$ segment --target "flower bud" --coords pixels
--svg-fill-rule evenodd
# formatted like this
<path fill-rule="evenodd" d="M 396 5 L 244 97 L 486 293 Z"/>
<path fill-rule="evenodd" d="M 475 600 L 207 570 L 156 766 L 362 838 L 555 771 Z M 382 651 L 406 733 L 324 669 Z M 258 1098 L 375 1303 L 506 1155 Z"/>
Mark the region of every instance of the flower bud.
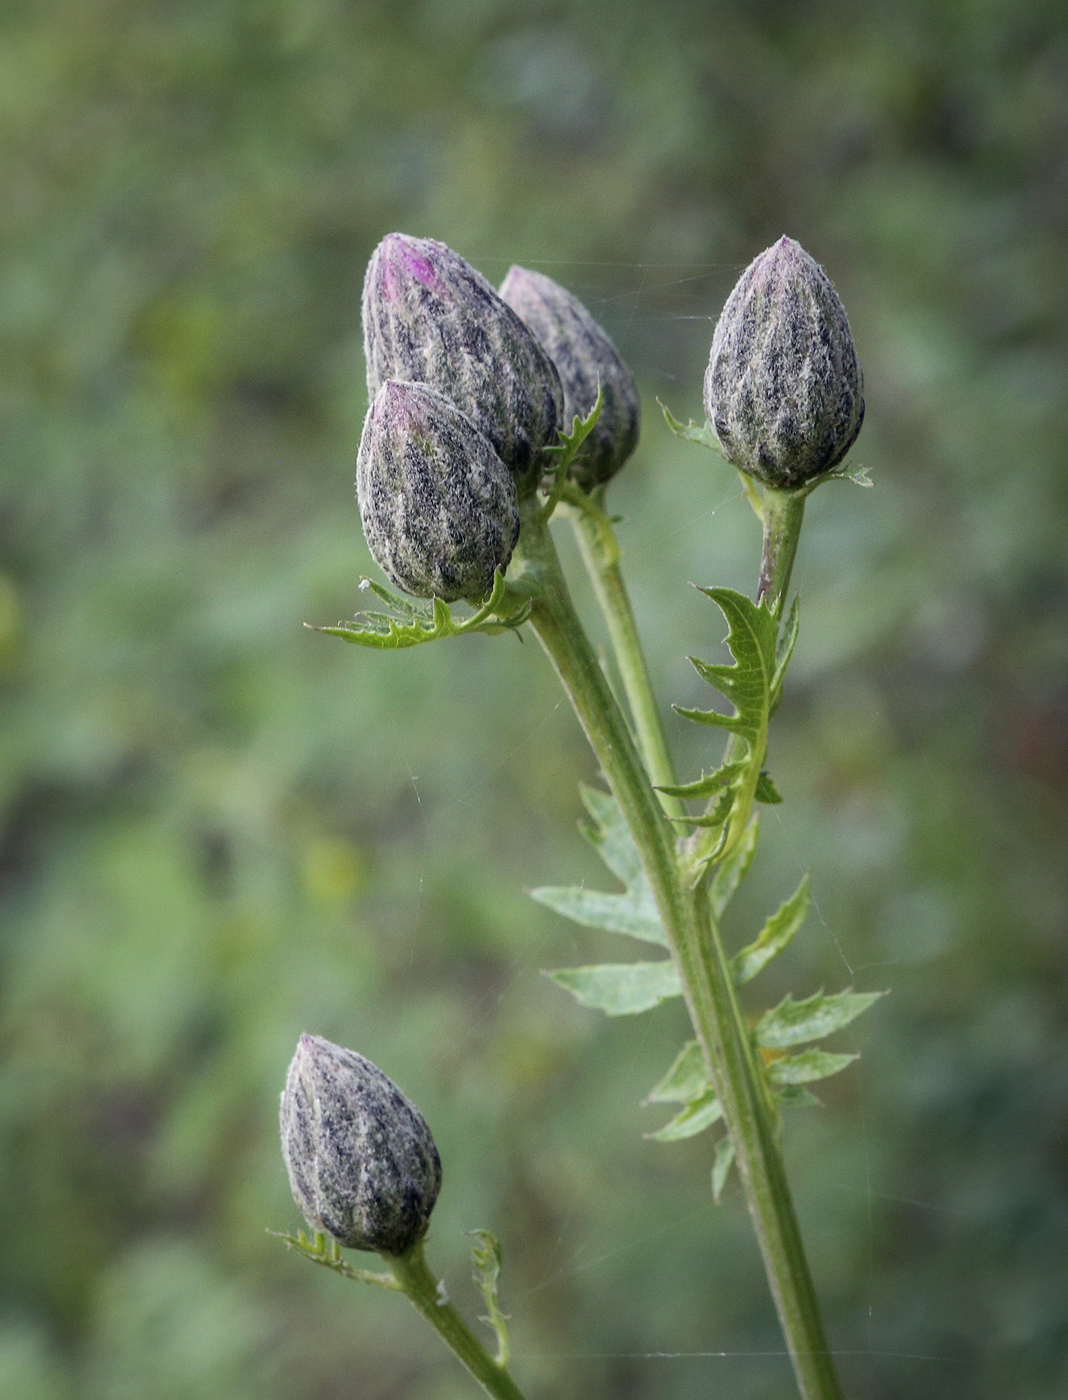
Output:
<path fill-rule="evenodd" d="M 774 488 L 795 488 L 839 464 L 856 439 L 864 416 L 863 381 L 844 309 L 826 273 L 799 244 L 785 236 L 750 263 L 730 295 L 716 324 L 704 387 L 704 410 L 726 457 L 731 463 Z"/>
<path fill-rule="evenodd" d="M 364 343 L 369 393 L 373 398 L 388 378 L 431 385 L 466 414 L 485 436 L 525 490 L 533 490 L 543 469 L 542 448 L 554 444 L 564 402 L 557 374 L 544 350 L 513 310 L 469 263 L 441 242 L 392 233 L 380 242 L 368 265 L 363 294 Z"/>
<path fill-rule="evenodd" d="M 362 1056 L 319 1037 L 302 1034 L 281 1097 L 280 1120 L 282 1149 L 294 1198 L 309 1225 L 327 1233 L 345 1247 L 400 1255 L 423 1235 L 441 1185 L 441 1164 L 431 1133 L 421 1114 L 384 1073 Z"/>
<path fill-rule="evenodd" d="M 488 441 L 462 412 L 427 385 L 388 380 L 379 390 L 366 417 L 357 459 L 357 494 L 365 535 L 373 557 L 395 585 L 412 595 L 452 601 L 462 598 L 481 599 L 492 587 L 495 570 L 507 568 L 520 528 L 515 481 Z"/>
<path fill-rule="evenodd" d="M 564 425 L 567 430 L 575 417 L 584 418 L 595 405 L 599 385 L 602 393 L 602 409 L 599 419 L 570 470 L 571 477 L 586 490 L 608 481 L 632 454 L 639 437 L 640 404 L 634 378 L 605 331 L 578 299 L 548 276 L 513 265 L 501 286 L 500 294 L 538 338 L 558 371 L 564 395 Z"/>

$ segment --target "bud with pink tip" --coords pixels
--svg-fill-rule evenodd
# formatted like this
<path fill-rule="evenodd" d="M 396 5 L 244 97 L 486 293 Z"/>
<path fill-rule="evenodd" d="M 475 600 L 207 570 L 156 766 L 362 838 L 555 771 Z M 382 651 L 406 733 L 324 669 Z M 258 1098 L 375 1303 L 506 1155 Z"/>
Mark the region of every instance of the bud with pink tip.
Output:
<path fill-rule="evenodd" d="M 381 241 L 369 262 L 363 292 L 363 328 L 369 392 L 373 398 L 389 378 L 425 384 L 438 391 L 469 417 L 513 474 L 522 493 L 533 491 L 548 463 L 542 449 L 555 443 L 564 401 L 555 369 L 537 339 L 482 275 L 444 243 L 393 232 Z"/>

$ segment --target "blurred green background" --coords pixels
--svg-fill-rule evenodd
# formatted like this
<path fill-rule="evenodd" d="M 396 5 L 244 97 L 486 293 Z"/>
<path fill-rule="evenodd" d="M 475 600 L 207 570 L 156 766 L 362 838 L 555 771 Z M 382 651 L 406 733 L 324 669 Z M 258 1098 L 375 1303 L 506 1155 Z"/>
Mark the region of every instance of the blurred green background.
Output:
<path fill-rule="evenodd" d="M 847 1388 L 853 1400 L 1048 1400 L 1068 1394 L 1068 428 L 1068 28 L 1062 0 L 658 0 L 141 0 L 8 0 L 0 62 L 4 463 L 0 504 L 0 1047 L 0 1393 L 8 1400 L 461 1400 L 474 1387 L 403 1302 L 311 1268 L 264 1232 L 297 1225 L 276 1144 L 276 1098 L 299 1031 L 317 1031 L 369 1054 L 423 1107 L 446 1162 L 430 1250 L 455 1300 L 475 1315 L 464 1231 L 487 1226 L 502 1236 L 517 1375 L 534 1397 L 789 1397 L 789 1371 L 737 1186 L 712 1208 L 707 1137 L 667 1147 L 642 1139 L 664 1116 L 637 1106 L 684 1037 L 680 1007 L 617 1023 L 580 1011 L 538 969 L 633 951 L 553 917 L 523 890 L 601 874 L 575 831 L 578 780 L 596 772 L 537 645 L 479 637 L 389 656 L 359 651 L 301 628 L 352 615 L 369 562 L 352 496 L 353 459 L 365 405 L 357 298 L 369 250 L 391 228 L 445 239 L 496 282 L 514 260 L 551 274 L 588 302 L 639 374 L 646 408 L 643 445 L 611 492 L 663 702 L 705 703 L 685 653 L 712 654 L 725 629 L 689 583 L 754 586 L 758 533 L 732 474 L 715 456 L 668 436 L 654 399 L 696 417 L 712 324 L 742 265 L 786 231 L 826 266 L 844 299 L 867 375 L 868 421 L 853 456 L 877 487 L 827 486 L 811 503 L 799 563 L 804 628 L 771 754 L 786 804 L 768 815 L 761 855 L 728 930 L 741 940 L 811 867 L 817 906 L 794 950 L 754 988 L 755 1000 L 847 984 L 893 990 L 839 1045 L 864 1058 L 787 1126 L 799 1211 Z M 716 752 L 705 731 L 670 722 L 687 776 Z"/>

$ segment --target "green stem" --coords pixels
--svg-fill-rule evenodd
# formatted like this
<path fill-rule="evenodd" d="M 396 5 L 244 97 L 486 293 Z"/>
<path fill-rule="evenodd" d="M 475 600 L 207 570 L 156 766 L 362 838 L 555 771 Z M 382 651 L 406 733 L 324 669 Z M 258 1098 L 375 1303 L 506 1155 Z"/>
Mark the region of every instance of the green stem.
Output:
<path fill-rule="evenodd" d="M 402 1256 L 382 1256 L 400 1287 L 416 1309 L 434 1328 L 487 1394 L 497 1400 L 524 1400 L 523 1393 L 507 1371 L 493 1359 L 447 1298 L 425 1261 L 423 1242 L 419 1241 Z"/>
<path fill-rule="evenodd" d="M 599 520 L 578 504 L 569 513 L 582 558 L 606 623 L 634 724 L 638 746 L 651 782 L 658 787 L 676 785 L 677 780 L 665 736 L 646 661 L 620 566 L 620 551 L 611 523 L 605 516 Z M 669 817 L 685 817 L 685 806 L 680 799 L 659 793 L 660 802 Z"/>
<path fill-rule="evenodd" d="M 573 607 L 545 521 L 528 508 L 514 565 L 516 584 L 532 597 L 531 623 L 557 671 L 636 841 L 680 978 L 694 1030 L 701 1044 L 735 1149 L 740 1175 L 799 1387 L 804 1400 L 841 1400 L 842 1395 L 825 1335 L 775 1134 L 774 1124 L 752 1057 L 754 1053 L 721 943 L 711 917 L 703 881 L 691 886 L 679 867 L 673 832 L 653 793 L 628 728 Z"/>
<path fill-rule="evenodd" d="M 804 488 L 785 491 L 765 485 L 762 504 L 764 528 L 760 579 L 757 594 L 757 602 L 766 598 L 773 609 L 780 608 L 787 592 L 798 545 L 808 491 Z"/>

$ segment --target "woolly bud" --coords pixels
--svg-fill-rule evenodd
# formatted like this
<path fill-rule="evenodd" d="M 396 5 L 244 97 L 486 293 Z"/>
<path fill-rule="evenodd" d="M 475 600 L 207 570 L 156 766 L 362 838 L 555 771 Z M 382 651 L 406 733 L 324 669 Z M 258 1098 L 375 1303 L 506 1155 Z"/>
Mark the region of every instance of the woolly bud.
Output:
<path fill-rule="evenodd" d="M 379 390 L 366 417 L 357 459 L 356 487 L 363 527 L 372 555 L 393 583 L 410 594 L 452 601 L 462 598 L 481 599 L 492 587 L 495 570 L 508 565 L 520 528 L 515 481 L 490 444 L 467 417 L 439 393 L 425 385 L 389 380 Z"/>
<path fill-rule="evenodd" d="M 863 381 L 844 309 L 826 273 L 797 242 L 784 237 L 750 263 L 730 295 L 716 324 L 704 387 L 704 405 L 710 423 L 729 462 L 777 489 L 797 487 L 839 464 L 856 439 L 864 416 Z"/>
<path fill-rule="evenodd" d="M 392 233 L 380 242 L 368 265 L 363 294 L 364 343 L 369 394 L 373 397 L 388 378 L 430 385 L 457 406 L 486 437 L 526 491 L 535 488 L 543 467 L 542 448 L 555 442 L 564 402 L 556 370 L 534 336 L 479 272 L 439 241 Z"/>
<path fill-rule="evenodd" d="M 342 1246 L 394 1255 L 402 1254 L 423 1235 L 440 1188 L 442 1167 L 431 1133 L 421 1114 L 384 1073 L 362 1056 L 319 1037 L 302 1034 L 281 1097 L 280 1120 L 282 1148 L 295 1201 L 310 1225 L 331 1235 Z"/>
<path fill-rule="evenodd" d="M 584 418 L 594 406 L 600 385 L 603 400 L 600 417 L 569 474 L 585 490 L 607 481 L 619 470 L 638 444 L 640 405 L 634 378 L 605 331 L 578 299 L 548 276 L 513 265 L 501 286 L 500 294 L 530 328 L 546 350 L 559 375 L 564 395 L 564 425 L 569 429 L 574 417 Z"/>

